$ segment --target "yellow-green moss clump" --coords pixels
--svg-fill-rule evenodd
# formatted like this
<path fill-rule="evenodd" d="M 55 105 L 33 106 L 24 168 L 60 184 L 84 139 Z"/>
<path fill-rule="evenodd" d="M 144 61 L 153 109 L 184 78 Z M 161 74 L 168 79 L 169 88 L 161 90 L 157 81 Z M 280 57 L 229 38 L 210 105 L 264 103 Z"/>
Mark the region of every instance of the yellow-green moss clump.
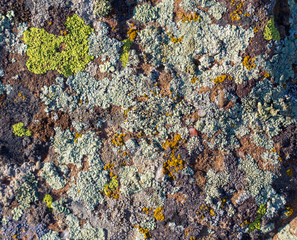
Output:
<path fill-rule="evenodd" d="M 29 70 L 37 74 L 41 74 L 45 73 L 49 70 L 56 70 L 67 77 L 77 73 L 79 71 L 83 71 L 85 67 L 93 57 L 89 55 L 88 37 L 94 29 L 84 24 L 84 21 L 75 14 L 71 17 L 68 17 L 65 24 L 67 31 L 65 31 L 63 36 L 58 36 L 48 33 L 44 29 L 32 28 L 24 32 L 23 40 L 28 46 L 27 54 L 29 58 L 26 64 Z"/>
<path fill-rule="evenodd" d="M 264 39 L 269 40 L 275 40 L 280 41 L 280 35 L 276 27 L 275 26 L 274 18 L 272 15 L 271 19 L 270 19 L 265 27 L 263 34 L 264 35 Z"/>
<path fill-rule="evenodd" d="M 32 134 L 32 132 L 30 130 L 26 129 L 23 128 L 24 124 L 25 123 L 20 122 L 16 124 L 15 124 L 11 127 L 13 127 L 13 133 L 17 136 L 31 136 Z"/>

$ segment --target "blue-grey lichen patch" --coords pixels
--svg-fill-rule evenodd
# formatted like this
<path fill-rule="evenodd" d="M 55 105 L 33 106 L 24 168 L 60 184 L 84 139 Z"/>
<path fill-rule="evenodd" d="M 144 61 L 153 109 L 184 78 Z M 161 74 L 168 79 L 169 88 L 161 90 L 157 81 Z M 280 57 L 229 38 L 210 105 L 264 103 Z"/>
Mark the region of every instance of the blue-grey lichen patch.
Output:
<path fill-rule="evenodd" d="M 70 214 L 71 211 L 70 210 L 68 206 L 68 200 L 66 198 L 62 198 L 58 200 L 52 202 L 52 208 L 54 212 L 61 213 Z"/>
<path fill-rule="evenodd" d="M 50 230 L 51 231 L 49 231 L 44 235 L 39 239 L 41 240 L 61 240 L 61 238 L 59 236 L 58 232 Z"/>
<path fill-rule="evenodd" d="M 208 11 L 208 13 L 218 20 L 222 18 L 222 14 L 227 10 L 222 4 L 214 0 L 203 0 L 199 1 L 191 0 L 183 0 L 180 5 L 184 8 L 185 11 L 190 12 L 188 11 L 194 12 L 198 10 L 198 5 L 205 8 L 205 7 L 209 8 Z"/>
<path fill-rule="evenodd" d="M 24 212 L 23 211 L 20 207 L 17 207 L 12 210 L 13 218 L 13 219 L 17 221 L 20 220 L 20 219 L 22 216 Z"/>
<path fill-rule="evenodd" d="M 57 78 L 56 81 L 58 85 L 45 86 L 42 88 L 42 92 L 40 96 L 42 102 L 43 101 L 47 107 L 45 108 L 45 112 L 55 111 L 63 109 L 64 110 L 73 110 L 77 107 L 77 102 L 74 96 L 70 96 L 62 90 L 63 84 L 59 81 L 64 79 L 60 78 Z"/>
<path fill-rule="evenodd" d="M 151 76 L 146 76 L 142 74 L 136 75 L 131 68 L 126 68 L 122 71 L 112 73 L 112 81 L 105 77 L 99 81 L 89 75 L 91 74 L 84 72 L 79 72 L 74 76 L 69 77 L 66 82 L 67 86 L 72 90 L 72 95 L 63 90 L 63 84 L 60 77 L 56 79 L 57 85 L 51 85 L 50 87 L 44 86 L 42 89 L 41 99 L 47 106 L 45 110 L 47 112 L 55 110 L 72 111 L 82 105 L 88 107 L 99 106 L 103 108 L 108 108 L 111 104 L 117 106 L 121 106 L 126 109 L 134 105 L 135 105 L 134 97 L 149 94 L 150 90 L 153 90 L 154 82 Z"/>
<path fill-rule="evenodd" d="M 156 65 L 164 65 L 168 67 L 175 67 L 184 72 L 195 73 L 195 71 L 190 71 L 189 66 L 192 62 L 194 58 L 201 57 L 204 55 L 211 57 L 222 64 L 215 63 L 210 70 L 206 70 L 200 67 L 199 76 L 207 85 L 214 85 L 210 80 L 214 79 L 223 73 L 226 73 L 233 77 L 236 83 L 240 83 L 253 77 L 257 77 L 259 63 L 263 62 L 260 57 L 255 63 L 257 67 L 251 71 L 242 64 L 242 57 L 238 54 L 246 49 L 249 44 L 249 40 L 255 35 L 252 29 L 245 30 L 240 27 L 227 25 L 223 27 L 216 24 L 209 24 L 211 21 L 208 15 L 200 10 L 201 21 L 179 21 L 177 24 L 178 27 L 172 28 L 172 32 L 165 32 L 165 30 L 156 28 L 151 26 L 147 27 L 139 33 L 141 43 L 145 48 L 145 52 L 149 56 L 148 61 Z"/>
<path fill-rule="evenodd" d="M 104 190 L 104 186 L 108 181 L 108 171 L 102 170 L 104 165 L 99 156 L 99 150 L 101 147 L 101 143 L 96 135 L 90 131 L 84 134 L 74 134 L 67 130 L 62 132 L 60 128 L 56 128 L 56 134 L 54 140 L 55 152 L 58 153 L 58 159 L 61 164 L 74 164 L 81 169 L 83 161 L 88 161 L 89 171 L 85 171 L 79 172 L 76 179 L 72 178 L 70 184 L 71 187 L 67 193 L 69 197 L 76 201 L 82 201 L 88 209 L 93 210 L 96 205 L 103 202 L 104 198 L 100 192 Z M 97 195 L 93 195 L 95 191 Z"/>
<path fill-rule="evenodd" d="M 5 48 L 9 51 L 16 52 L 22 55 L 27 51 L 27 47 L 20 39 L 23 35 L 23 34 L 27 29 L 27 24 L 25 23 L 17 23 L 16 27 L 13 21 L 14 17 L 15 16 L 13 11 L 8 11 L 6 15 L 6 16 L 0 14 L 0 46 L 5 46 Z M 17 29 L 17 33 L 16 34 L 12 32 L 12 27 L 14 27 L 14 25 Z"/>
<path fill-rule="evenodd" d="M 181 134 L 183 139 L 187 138 L 188 136 L 187 130 L 183 133 L 182 122 L 182 116 L 192 113 L 193 109 L 186 101 L 177 101 L 171 98 L 167 97 L 162 97 L 155 93 L 150 93 L 147 100 L 143 102 L 140 102 L 127 113 L 127 121 L 122 124 L 122 127 L 131 132 L 143 131 L 148 137 L 159 139 L 159 142 L 163 142 L 167 139 L 169 134 L 174 133 Z"/>
<path fill-rule="evenodd" d="M 297 32 L 297 15 L 296 13 L 297 5 L 293 0 L 289 0 L 288 2 L 291 9 L 292 16 L 289 20 L 291 26 L 289 35 L 285 37 L 285 39 L 281 41 L 276 44 L 276 48 L 275 55 L 268 61 L 263 63 L 264 68 L 273 76 L 275 82 L 280 83 L 284 83 L 290 79 L 294 79 L 294 71 L 293 66 L 297 64 L 296 54 L 297 54 L 296 34 Z M 267 48 L 270 49 L 272 48 L 272 45 L 268 43 Z"/>
<path fill-rule="evenodd" d="M 243 118 L 245 122 L 250 128 L 254 130 L 260 127 L 269 137 L 273 137 L 279 134 L 283 125 L 285 127 L 291 124 L 296 123 L 296 99 L 286 93 L 286 90 L 283 85 L 278 85 L 277 87 L 273 87 L 271 82 L 267 79 L 263 79 L 265 80 L 259 82 L 255 88 L 251 91 L 250 95 L 242 99 L 242 104 L 244 112 Z"/>

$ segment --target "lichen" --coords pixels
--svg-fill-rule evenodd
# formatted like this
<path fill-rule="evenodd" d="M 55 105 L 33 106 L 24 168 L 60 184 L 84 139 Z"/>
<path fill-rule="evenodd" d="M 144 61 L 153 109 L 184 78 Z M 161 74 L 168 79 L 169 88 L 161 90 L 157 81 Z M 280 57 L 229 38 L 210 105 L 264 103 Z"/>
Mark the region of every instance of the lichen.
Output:
<path fill-rule="evenodd" d="M 271 16 L 270 20 L 266 23 L 268 24 L 266 25 L 263 33 L 264 39 L 269 40 L 275 40 L 280 41 L 280 35 L 278 29 L 275 27 L 274 16 Z"/>
<path fill-rule="evenodd" d="M 17 136 L 31 136 L 32 134 L 32 132 L 28 129 L 22 128 L 24 127 L 24 123 L 23 122 L 19 122 L 19 123 L 12 125 L 13 129 L 13 133 Z"/>
<path fill-rule="evenodd" d="M 56 70 L 60 73 L 66 76 L 70 76 L 84 69 L 87 64 L 93 57 L 88 54 L 89 48 L 87 40 L 92 31 L 92 28 L 84 24 L 84 21 L 75 14 L 71 17 L 67 18 L 65 25 L 67 30 L 64 34 L 64 36 L 58 36 L 50 34 L 43 29 L 40 29 L 33 27 L 24 32 L 23 40 L 28 46 L 27 54 L 29 58 L 26 64 L 29 70 L 37 74 L 45 73 L 49 70 Z"/>
<path fill-rule="evenodd" d="M 52 163 L 46 162 L 43 167 L 41 175 L 46 181 L 54 190 L 58 190 L 66 186 L 66 179 L 62 176 L 59 175 L 56 166 Z"/>
<path fill-rule="evenodd" d="M 112 9 L 112 6 L 110 1 L 108 0 L 96 0 L 94 3 L 94 14 L 99 17 L 104 17 L 109 14 Z"/>

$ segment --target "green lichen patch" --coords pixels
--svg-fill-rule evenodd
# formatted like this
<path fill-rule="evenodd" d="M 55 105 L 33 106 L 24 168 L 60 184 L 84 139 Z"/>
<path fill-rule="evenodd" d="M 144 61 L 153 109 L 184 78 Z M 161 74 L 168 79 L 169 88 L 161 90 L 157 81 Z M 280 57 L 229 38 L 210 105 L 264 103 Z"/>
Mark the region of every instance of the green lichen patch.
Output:
<path fill-rule="evenodd" d="M 24 127 L 24 123 L 20 122 L 16 124 L 15 124 L 11 127 L 13 127 L 13 133 L 17 136 L 31 136 L 32 134 L 33 133 L 29 130 L 22 127 Z"/>
<path fill-rule="evenodd" d="M 56 70 L 60 73 L 66 76 L 70 76 L 84 69 L 87 64 L 93 57 L 88 54 L 88 38 L 92 31 L 92 28 L 84 24 L 84 21 L 75 14 L 71 17 L 67 18 L 65 25 L 68 32 L 64 32 L 64 36 L 58 36 L 48 33 L 43 29 L 39 29 L 34 27 L 24 32 L 23 40 L 28 46 L 27 54 L 29 58 L 26 64 L 29 70 L 37 74 L 43 74 L 50 70 Z"/>
<path fill-rule="evenodd" d="M 273 15 L 267 23 L 267 25 L 266 25 L 263 33 L 264 39 L 269 40 L 275 40 L 280 41 L 280 36 L 279 32 L 275 26 L 274 18 Z"/>
<path fill-rule="evenodd" d="M 260 225 L 261 221 L 260 223 L 261 218 L 265 215 L 266 211 L 266 208 L 264 204 L 260 205 L 260 206 L 257 212 L 258 214 L 258 215 L 255 221 L 249 224 L 249 231 L 248 231 L 249 233 L 253 231 L 255 229 L 261 230 L 260 229 Z"/>
<path fill-rule="evenodd" d="M 122 42 L 124 43 L 123 47 L 123 51 L 120 57 L 120 59 L 122 62 L 122 66 L 125 67 L 126 67 L 126 66 L 128 62 L 129 57 L 129 53 L 128 53 L 132 45 L 133 41 L 129 38 L 127 39 L 126 39 Z"/>

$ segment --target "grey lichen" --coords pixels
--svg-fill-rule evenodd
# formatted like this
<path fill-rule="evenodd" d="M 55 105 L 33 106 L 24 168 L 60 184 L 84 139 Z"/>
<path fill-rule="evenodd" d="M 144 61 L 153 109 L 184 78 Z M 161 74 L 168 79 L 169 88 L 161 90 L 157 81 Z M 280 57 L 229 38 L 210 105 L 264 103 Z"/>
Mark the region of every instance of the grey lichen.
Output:
<path fill-rule="evenodd" d="M 46 181 L 54 190 L 58 190 L 66 186 L 66 179 L 62 176 L 59 175 L 57 168 L 53 163 L 47 162 L 43 166 L 41 175 Z"/>
<path fill-rule="evenodd" d="M 136 192 L 141 190 L 142 188 L 139 182 L 138 169 L 134 167 L 130 166 L 126 166 L 122 168 L 121 169 L 119 173 L 120 185 L 121 183 L 120 191 L 125 194 L 128 195 L 136 193 Z"/>
<path fill-rule="evenodd" d="M 99 152 L 99 148 L 101 147 L 101 143 L 98 137 L 94 133 L 90 131 L 85 134 L 78 135 L 76 136 L 68 130 L 63 131 L 59 128 L 55 128 L 56 134 L 54 138 L 53 143 L 55 147 L 55 151 L 59 157 L 59 162 L 63 164 L 70 164 L 70 163 L 74 164 L 78 167 L 81 167 L 84 156 L 88 156 L 89 167 L 97 169 L 102 169 L 104 165 L 100 159 Z"/>
<path fill-rule="evenodd" d="M 158 8 L 147 4 L 142 4 L 144 5 L 137 5 L 134 9 L 133 18 L 134 18 L 139 21 L 145 23 L 155 20 L 158 18 Z"/>
<path fill-rule="evenodd" d="M 94 5 L 94 14 L 99 17 L 104 17 L 109 14 L 112 9 L 112 6 L 110 1 L 108 0 L 95 0 Z"/>
<path fill-rule="evenodd" d="M 66 217 L 70 236 L 71 239 L 76 240 L 82 240 L 80 239 L 89 240 L 105 240 L 106 238 L 105 233 L 102 228 L 93 228 L 89 222 L 85 223 L 83 227 L 80 227 L 79 219 L 75 216 L 72 214 L 71 214 Z"/>
<path fill-rule="evenodd" d="M 29 208 L 31 203 L 33 203 L 37 201 L 38 200 L 37 185 L 37 181 L 35 177 L 32 173 L 28 173 L 24 178 L 25 180 L 23 184 L 21 186 L 17 191 L 16 199 L 21 206 L 25 208 Z"/>
<path fill-rule="evenodd" d="M 240 159 L 240 162 L 238 168 L 244 171 L 246 175 L 246 178 L 248 182 L 248 185 L 246 189 L 255 199 L 257 204 L 259 205 L 264 204 L 266 204 L 269 199 L 273 196 L 280 200 L 280 199 L 283 200 L 283 197 L 277 195 L 275 191 L 272 187 L 272 182 L 275 177 L 273 173 L 270 171 L 264 171 L 260 170 L 252 157 L 253 156 L 247 155 L 244 159 Z M 276 200 L 272 200 L 273 202 Z"/>
<path fill-rule="evenodd" d="M 228 184 L 229 180 L 229 174 L 226 172 L 221 172 L 217 173 L 212 169 L 211 169 L 207 172 L 206 179 L 207 177 L 207 182 L 205 187 L 204 190 L 207 196 L 206 198 L 206 202 L 208 203 L 212 203 L 213 200 L 220 197 L 221 196 L 219 190 L 221 188 L 227 184 Z"/>
<path fill-rule="evenodd" d="M 104 200 L 104 199 L 103 195 L 99 192 L 104 190 L 104 185 L 108 183 L 108 172 L 104 170 L 102 171 L 95 170 L 91 171 L 83 171 L 79 173 L 76 181 L 71 183 L 71 187 L 68 192 L 67 191 L 69 197 L 70 197 L 75 201 L 79 201 L 83 202 L 88 209 L 92 211 L 98 204 L 102 204 Z"/>

